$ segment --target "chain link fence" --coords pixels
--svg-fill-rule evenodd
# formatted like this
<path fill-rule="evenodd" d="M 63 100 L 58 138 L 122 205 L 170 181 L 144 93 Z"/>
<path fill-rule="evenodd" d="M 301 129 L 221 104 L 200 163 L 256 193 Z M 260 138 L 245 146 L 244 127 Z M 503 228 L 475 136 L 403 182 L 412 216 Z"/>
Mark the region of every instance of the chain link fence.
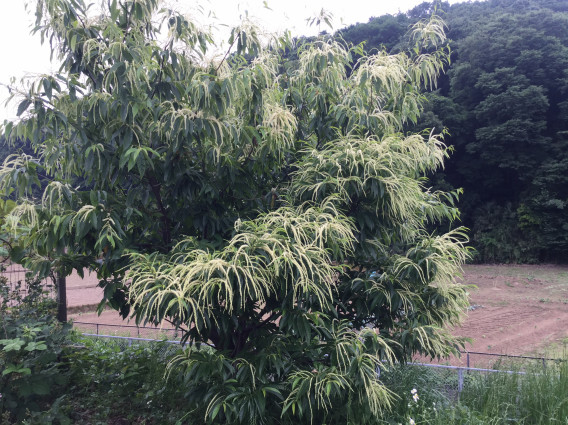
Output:
<path fill-rule="evenodd" d="M 467 351 L 462 353 L 462 358 L 465 362 L 466 367 L 498 369 L 513 367 L 516 369 L 532 368 L 541 365 L 544 369 L 551 363 L 558 362 L 559 359 L 544 357 L 504 354 Z"/>
<path fill-rule="evenodd" d="M 434 387 L 434 389 L 450 400 L 458 401 L 463 391 L 474 385 L 479 385 L 485 381 L 493 374 L 514 374 L 525 375 L 526 371 L 518 370 L 478 368 L 446 365 L 423 363 L 408 363 L 409 366 L 423 369 L 423 372 L 430 375 L 430 381 L 435 383 L 435 385 L 430 384 L 430 388 Z"/>
<path fill-rule="evenodd" d="M 95 339 L 97 343 L 113 348 L 119 351 L 124 351 L 129 348 L 142 348 L 151 346 L 154 351 L 165 359 L 167 359 L 177 353 L 180 349 L 184 347 L 179 340 L 159 340 L 147 338 L 131 337 L 83 333 L 82 336 Z"/>
<path fill-rule="evenodd" d="M 178 329 L 171 328 L 149 327 L 130 325 L 119 325 L 74 321 L 73 327 L 85 334 L 100 336 L 132 338 L 141 338 L 150 341 L 159 341 L 166 340 L 171 342 L 175 342 L 180 340 L 182 336 L 182 332 Z"/>
<path fill-rule="evenodd" d="M 560 361 L 558 359 L 540 356 L 534 356 L 518 355 L 502 353 L 493 353 L 470 351 L 462 351 L 459 356 L 452 356 L 443 360 L 437 364 L 457 366 L 469 368 L 492 369 L 503 369 L 510 368 L 516 370 L 521 370 L 541 366 L 545 368 L 550 364 Z M 432 359 L 418 356 L 412 360 L 416 363 L 431 363 Z"/>
<path fill-rule="evenodd" d="M 56 298 L 56 293 L 53 279 L 49 278 L 38 280 L 31 275 L 30 271 L 17 264 L 13 264 L 4 259 L 5 260 L 0 260 L 0 278 L 5 279 L 6 283 L 10 289 L 10 290 L 19 292 L 21 296 L 26 296 L 29 292 L 29 284 L 31 283 L 39 285 L 46 293 L 49 297 Z"/>

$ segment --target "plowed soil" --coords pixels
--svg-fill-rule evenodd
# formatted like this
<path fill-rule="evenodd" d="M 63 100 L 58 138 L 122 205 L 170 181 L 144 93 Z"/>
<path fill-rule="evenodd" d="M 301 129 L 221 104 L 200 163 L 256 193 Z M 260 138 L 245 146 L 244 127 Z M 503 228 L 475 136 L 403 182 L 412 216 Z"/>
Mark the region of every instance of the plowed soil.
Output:
<path fill-rule="evenodd" d="M 561 354 L 562 347 L 568 343 L 568 266 L 544 265 L 470 265 L 465 267 L 462 283 L 476 286 L 470 290 L 470 310 L 463 326 L 455 330 L 455 334 L 472 338 L 472 343 L 465 348 L 470 351 L 517 355 L 525 355 L 548 356 Z"/>

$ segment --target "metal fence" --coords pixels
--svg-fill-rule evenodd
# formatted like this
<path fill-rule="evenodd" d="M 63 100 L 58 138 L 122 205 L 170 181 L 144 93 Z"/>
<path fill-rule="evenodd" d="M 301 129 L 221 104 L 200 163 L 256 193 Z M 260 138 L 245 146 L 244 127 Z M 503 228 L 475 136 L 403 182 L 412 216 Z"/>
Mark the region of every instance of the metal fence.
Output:
<path fill-rule="evenodd" d="M 524 375 L 528 372 L 521 370 L 514 370 L 491 368 L 479 368 L 475 367 L 446 365 L 415 362 L 407 363 L 407 366 L 419 368 L 423 368 L 431 374 L 436 382 L 436 390 L 451 400 L 458 400 L 463 391 L 470 385 L 486 378 L 492 374 L 513 374 Z M 174 340 L 158 339 L 129 336 L 109 335 L 101 333 L 83 333 L 85 337 L 95 338 L 107 341 L 115 345 L 119 349 L 124 350 L 133 346 L 142 346 L 150 344 L 161 344 L 159 352 L 163 354 L 174 354 L 180 347 L 180 339 Z M 498 357 L 506 357 L 519 358 L 527 360 L 540 360 L 543 359 L 539 357 L 521 356 L 510 356 L 488 353 L 470 352 L 470 354 Z M 151 329 L 156 329 L 132 326 L 130 328 L 138 328 L 142 330 Z M 100 325 L 98 331 L 102 330 L 104 326 L 110 327 L 114 325 Z M 562 361 L 558 359 L 544 359 L 547 361 Z M 116 327 L 125 327 L 116 325 Z M 543 365 L 546 367 L 546 361 Z"/>
<path fill-rule="evenodd" d="M 467 367 L 446 365 L 423 363 L 408 363 L 409 366 L 422 367 L 429 369 L 436 374 L 436 380 L 439 384 L 438 391 L 450 399 L 458 399 L 468 384 L 474 380 L 485 379 L 488 375 L 496 373 L 503 374 L 514 374 L 525 375 L 526 372 L 518 370 L 494 369 Z"/>
<path fill-rule="evenodd" d="M 485 365 L 491 368 L 497 368 L 504 365 L 515 364 L 517 368 L 524 366 L 534 366 L 535 364 L 541 364 L 544 369 L 551 362 L 558 362 L 563 360 L 553 358 L 533 356 L 503 354 L 480 352 L 467 351 L 461 353 L 465 358 L 467 368 L 481 365 Z"/>
<path fill-rule="evenodd" d="M 502 353 L 493 353 L 470 351 L 462 351 L 459 356 L 452 356 L 442 361 L 438 364 L 455 366 L 460 367 L 488 369 L 502 369 L 507 367 L 511 367 L 515 369 L 532 368 L 539 365 L 546 368 L 549 364 L 561 361 L 561 360 L 553 358 L 541 356 L 534 356 L 518 355 Z M 431 363 L 432 360 L 428 361 L 428 358 L 419 356 L 412 360 L 417 363 Z"/>
<path fill-rule="evenodd" d="M 139 348 L 143 348 L 151 345 L 154 351 L 165 359 L 176 354 L 180 348 L 181 344 L 180 340 L 159 340 L 147 338 L 115 336 L 113 335 L 94 334 L 84 333 L 81 335 L 99 340 L 107 345 L 109 344 L 119 351 L 124 351 L 128 348 L 136 347 Z"/>
<path fill-rule="evenodd" d="M 108 324 L 74 321 L 73 326 L 82 332 L 91 335 L 99 336 L 133 338 L 140 338 L 149 341 L 156 341 L 167 340 L 175 342 L 180 340 L 182 335 L 180 329 L 157 327 L 150 327 L 130 325 L 122 325 Z"/>
<path fill-rule="evenodd" d="M 448 367 L 466 370 L 501 370 L 507 367 L 511 367 L 517 370 L 521 370 L 526 366 L 531 367 L 538 363 L 545 367 L 552 362 L 558 362 L 563 360 L 553 358 L 543 357 L 481 352 L 469 351 L 462 351 L 460 359 L 450 359 L 448 364 L 438 364 L 434 365 L 444 368 Z M 179 329 L 170 328 L 115 324 L 107 324 L 90 322 L 74 321 L 73 323 L 76 328 L 83 332 L 94 335 L 103 335 L 125 337 L 145 338 L 149 340 L 163 340 L 165 339 L 175 341 L 181 339 L 182 333 Z M 415 359 L 414 364 L 418 364 L 422 365 L 431 364 L 420 360 L 423 359 Z"/>
<path fill-rule="evenodd" d="M 17 290 L 21 296 L 26 296 L 29 292 L 29 283 L 30 279 L 34 279 L 31 275 L 29 270 L 25 269 L 20 265 L 0 261 L 0 277 L 5 278 L 8 285 L 11 290 Z M 44 291 L 51 297 L 55 298 L 56 294 L 54 282 L 50 277 L 37 282 Z"/>

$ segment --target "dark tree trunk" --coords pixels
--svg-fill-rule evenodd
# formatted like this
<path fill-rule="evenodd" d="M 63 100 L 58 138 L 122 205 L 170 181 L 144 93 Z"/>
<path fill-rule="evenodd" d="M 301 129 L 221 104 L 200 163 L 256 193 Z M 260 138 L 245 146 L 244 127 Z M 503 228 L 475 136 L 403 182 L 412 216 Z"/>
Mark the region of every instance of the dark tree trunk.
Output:
<path fill-rule="evenodd" d="M 57 299 L 57 320 L 64 323 L 67 322 L 67 308 L 66 285 L 66 277 L 59 273 L 56 273 L 55 278 L 56 283 Z"/>

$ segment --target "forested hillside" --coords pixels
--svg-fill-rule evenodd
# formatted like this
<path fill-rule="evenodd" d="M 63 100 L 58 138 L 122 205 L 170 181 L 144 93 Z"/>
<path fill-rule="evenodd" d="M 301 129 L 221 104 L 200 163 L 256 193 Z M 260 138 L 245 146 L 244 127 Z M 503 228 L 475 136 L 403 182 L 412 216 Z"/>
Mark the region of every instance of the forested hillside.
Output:
<path fill-rule="evenodd" d="M 455 150 L 444 171 L 431 179 L 435 186 L 465 188 L 460 206 L 464 224 L 471 228 L 472 241 L 478 252 L 477 260 L 485 262 L 516 262 L 565 261 L 568 246 L 568 0 L 492 0 L 486 2 L 462 3 L 453 5 L 424 3 L 405 14 L 372 18 L 368 23 L 352 26 L 340 32 L 341 37 L 352 43 L 365 42 L 365 49 L 404 50 L 406 30 L 413 22 L 436 11 L 447 22 L 452 54 L 452 63 L 437 90 L 426 94 L 426 111 L 417 127 L 447 127 L 449 132 L 446 142 L 454 146 Z"/>

